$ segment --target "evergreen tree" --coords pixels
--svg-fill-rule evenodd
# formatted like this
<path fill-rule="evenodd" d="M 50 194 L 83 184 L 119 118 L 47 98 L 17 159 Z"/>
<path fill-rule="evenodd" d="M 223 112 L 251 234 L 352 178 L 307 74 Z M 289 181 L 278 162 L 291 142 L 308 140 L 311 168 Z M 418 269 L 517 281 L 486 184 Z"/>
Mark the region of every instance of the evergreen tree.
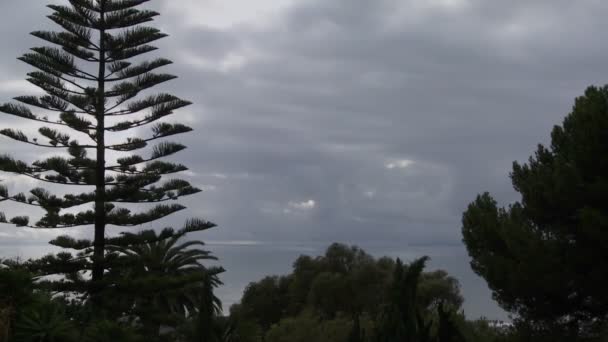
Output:
<path fill-rule="evenodd" d="M 212 223 L 198 219 L 188 221 L 181 230 L 167 229 L 157 235 L 150 231 L 127 233 L 117 237 L 106 237 L 106 226 L 131 227 L 143 225 L 185 209 L 183 205 L 166 203 L 201 191 L 186 181 L 178 179 L 162 180 L 163 176 L 187 170 L 183 165 L 160 160 L 185 149 L 184 145 L 163 140 L 168 137 L 191 131 L 191 127 L 178 123 L 168 123 L 163 120 L 179 109 L 191 103 L 166 93 L 137 97 L 144 91 L 176 77 L 156 70 L 172 63 L 163 57 L 143 62 L 141 56 L 156 49 L 151 43 L 166 36 L 157 29 L 145 25 L 160 13 L 140 8 L 147 0 L 69 0 L 69 4 L 47 6 L 54 12 L 48 17 L 64 30 L 58 32 L 36 31 L 31 34 L 53 45 L 34 48 L 19 59 L 35 68 L 26 80 L 45 91 L 43 96 L 18 96 L 13 103 L 0 105 L 0 112 L 39 124 L 38 136 L 30 136 L 25 132 L 10 128 L 0 129 L 0 134 L 11 139 L 41 148 L 68 152 L 29 163 L 0 154 L 0 171 L 26 176 L 41 182 L 89 190 L 61 195 L 40 187 L 31 190 L 29 195 L 22 193 L 11 194 L 5 186 L 0 186 L 0 201 L 12 201 L 44 209 L 45 215 L 36 222 L 22 216 L 10 218 L 0 212 L 0 222 L 11 223 L 19 227 L 59 229 L 94 225 L 93 240 L 80 240 L 67 236 L 57 237 L 50 244 L 77 252 L 45 257 L 35 263 L 39 275 L 64 274 L 62 281 L 44 283 L 54 290 L 82 293 L 99 305 L 105 289 L 120 290 L 158 288 L 163 283 L 167 286 L 180 286 L 189 281 L 202 281 L 204 275 L 182 279 L 159 279 L 153 285 L 131 279 L 124 283 L 111 283 L 103 278 L 108 269 L 127 265 L 120 265 L 121 258 L 115 253 L 107 253 L 107 245 L 128 246 L 153 242 L 213 227 Z M 154 206 L 143 212 L 132 212 L 127 204 L 150 204 Z M 131 154 L 150 146 L 146 155 Z"/>
<path fill-rule="evenodd" d="M 527 164 L 514 163 L 511 177 L 514 188 L 521 194 L 521 201 L 501 209 L 488 193 L 478 196 L 463 215 L 463 229 L 464 241 L 471 257 L 473 270 L 487 280 L 494 297 L 503 308 L 518 315 L 538 329 L 550 331 L 570 342 L 593 331 L 593 327 L 608 322 L 608 247 L 608 153 L 608 88 L 589 87 L 583 96 L 576 99 L 573 109 L 560 126 L 555 126 L 551 135 L 551 144 L 549 148 L 540 145 Z"/>

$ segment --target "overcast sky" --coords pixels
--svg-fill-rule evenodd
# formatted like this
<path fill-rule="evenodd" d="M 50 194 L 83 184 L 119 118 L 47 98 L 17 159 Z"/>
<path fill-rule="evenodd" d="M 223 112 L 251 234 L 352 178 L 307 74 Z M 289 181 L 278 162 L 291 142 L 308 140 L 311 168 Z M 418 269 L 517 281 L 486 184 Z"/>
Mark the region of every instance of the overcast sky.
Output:
<path fill-rule="evenodd" d="M 332 241 L 358 244 L 376 255 L 400 256 L 409 259 L 426 254 L 433 257 L 432 268 L 445 268 L 461 281 L 466 299 L 465 309 L 470 316 L 505 317 L 492 301 L 484 282 L 470 271 L 467 254 L 461 242 L 460 215 L 479 192 L 490 191 L 503 205 L 517 199 L 507 176 L 513 160 L 525 161 L 539 142 L 547 143 L 549 130 L 569 112 L 573 101 L 589 84 L 604 84 L 608 50 L 606 41 L 608 2 L 599 0 L 512 0 L 508 1 L 456 0 L 154 0 L 148 5 L 163 14 L 155 24 L 171 36 L 160 42 L 158 56 L 169 57 L 176 63 L 166 69 L 181 78 L 161 88 L 196 103 L 172 118 L 194 126 L 196 131 L 180 139 L 190 147 L 175 158 L 191 167 L 190 180 L 207 190 L 182 202 L 190 207 L 187 216 L 201 216 L 220 224 L 218 229 L 195 236 L 206 240 L 228 270 L 221 293 L 227 304 L 238 300 L 243 286 L 265 274 L 288 272 L 292 261 L 301 253 L 318 254 Z M 27 34 L 34 29 L 54 27 L 44 16 L 49 13 L 41 1 L 3 0 L 0 4 L 0 103 L 33 91 L 23 79 L 30 68 L 14 59 L 40 42 Z M 36 256 L 48 251 L 45 244 L 56 232 L 26 231 L 4 226 L 0 228 L 0 255 Z M 20 153 L 35 159 L 42 151 L 12 145 L 12 141 L 1 139 L 0 153 Z M 19 190 L 30 183 L 0 174 L 8 186 Z M 2 116 L 0 126 L 29 125 Z M 185 215 L 175 215 L 157 226 L 184 221 Z M 28 213 L 26 208 L 11 207 L 12 212 Z"/>

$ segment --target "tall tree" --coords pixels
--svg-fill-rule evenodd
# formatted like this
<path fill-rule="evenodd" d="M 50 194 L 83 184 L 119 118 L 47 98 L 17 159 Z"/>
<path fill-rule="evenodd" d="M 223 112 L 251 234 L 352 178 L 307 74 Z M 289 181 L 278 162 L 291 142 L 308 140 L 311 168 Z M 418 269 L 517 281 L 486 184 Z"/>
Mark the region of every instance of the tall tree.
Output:
<path fill-rule="evenodd" d="M 108 284 L 103 280 L 109 261 L 105 252 L 108 239 L 115 245 L 132 245 L 160 239 L 147 233 L 123 235 L 119 237 L 106 237 L 106 226 L 133 227 L 149 223 L 184 209 L 183 205 L 166 203 L 201 191 L 184 180 L 171 179 L 158 184 L 163 176 L 187 170 L 184 165 L 159 160 L 187 148 L 180 143 L 160 141 L 164 138 L 193 130 L 186 125 L 164 121 L 171 113 L 191 103 L 172 95 L 163 93 L 137 98 L 140 93 L 176 77 L 155 70 L 172 63 L 163 57 L 143 62 L 141 56 L 156 49 L 151 43 L 166 36 L 157 29 L 145 25 L 160 13 L 138 8 L 150 0 L 69 0 L 68 4 L 47 6 L 54 12 L 48 17 L 64 30 L 58 32 L 36 31 L 31 34 L 53 45 L 35 48 L 18 59 L 38 69 L 28 74 L 27 80 L 45 92 L 43 96 L 18 96 L 16 102 L 0 105 L 0 112 L 39 124 L 39 137 L 11 128 L 0 129 L 0 134 L 11 139 L 40 148 L 67 151 L 67 155 L 61 154 L 29 163 L 0 154 L 0 171 L 21 175 L 41 182 L 73 187 L 94 187 L 94 191 L 61 195 L 53 194 L 47 189 L 35 188 L 27 195 L 23 193 L 11 194 L 6 187 L 0 185 L 0 201 L 9 200 L 41 208 L 46 212 L 35 224 L 23 216 L 9 218 L 0 213 L 0 221 L 21 227 L 58 229 L 94 225 L 93 240 L 78 240 L 64 235 L 52 241 L 53 245 L 78 251 L 77 257 L 66 253 L 43 260 L 39 265 L 45 267 L 48 273 L 63 273 L 67 280 L 53 284 L 55 290 L 85 292 L 96 301 Z M 165 230 L 160 238 L 167 240 L 174 235 L 212 228 L 213 224 L 203 220 L 191 220 L 179 231 Z M 134 213 L 123 204 L 142 204 L 151 203 L 156 205 L 147 211 Z M 154 144 L 147 156 L 128 154 Z M 83 205 L 88 208 L 76 213 Z"/>
<path fill-rule="evenodd" d="M 380 342 L 396 342 L 400 341 L 427 342 L 431 340 L 430 331 L 430 324 L 425 321 L 424 312 L 420 305 L 418 295 L 418 284 L 427 261 L 429 257 L 423 257 L 414 261 L 408 265 L 404 265 L 398 258 L 395 268 L 391 287 L 389 290 L 389 300 L 380 318 L 377 335 Z"/>
<path fill-rule="evenodd" d="M 468 208 L 463 216 L 463 236 L 470 255 L 474 271 L 486 279 L 496 299 L 502 307 L 530 322 L 536 322 L 541 326 L 562 327 L 568 334 L 561 334 L 568 340 L 574 340 L 597 324 L 608 320 L 608 247 L 608 87 L 589 87 L 583 96 L 576 99 L 573 109 L 560 126 L 555 126 L 552 132 L 550 148 L 539 145 L 535 155 L 525 164 L 514 163 L 511 177 L 514 188 L 521 194 L 521 200 L 505 208 L 499 208 L 495 200 L 487 193 L 479 196 Z"/>

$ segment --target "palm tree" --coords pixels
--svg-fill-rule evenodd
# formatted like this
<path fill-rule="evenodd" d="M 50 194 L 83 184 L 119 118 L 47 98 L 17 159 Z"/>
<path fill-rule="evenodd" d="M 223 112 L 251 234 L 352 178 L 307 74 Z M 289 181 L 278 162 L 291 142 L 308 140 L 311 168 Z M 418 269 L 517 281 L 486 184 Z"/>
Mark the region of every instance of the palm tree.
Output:
<path fill-rule="evenodd" d="M 430 324 L 425 322 L 424 315 L 418 303 L 417 293 L 419 280 L 429 257 L 423 257 L 416 260 L 409 265 L 404 265 L 398 258 L 395 268 L 391 287 L 389 291 L 389 295 L 388 302 L 381 317 L 378 333 L 378 342 L 399 342 L 403 341 L 422 342 L 426 342 L 430 340 Z"/>
<path fill-rule="evenodd" d="M 184 234 L 174 234 L 167 238 L 163 238 L 163 233 L 158 234 L 153 231 L 145 231 L 147 243 L 136 245 L 108 245 L 108 251 L 121 261 L 122 266 L 110 271 L 107 277 L 111 279 L 115 277 L 131 279 L 132 283 L 128 291 L 117 289 L 118 300 L 122 300 L 134 316 L 138 317 L 142 323 L 157 332 L 159 327 L 163 325 L 175 326 L 186 318 L 202 310 L 209 310 L 203 304 L 211 305 L 210 311 L 217 312 L 221 311 L 221 302 L 213 293 L 213 289 L 221 284 L 218 275 L 224 271 L 222 267 L 205 267 L 202 262 L 209 260 L 217 260 L 210 252 L 202 249 L 203 241 L 192 241 L 182 242 L 178 241 Z"/>

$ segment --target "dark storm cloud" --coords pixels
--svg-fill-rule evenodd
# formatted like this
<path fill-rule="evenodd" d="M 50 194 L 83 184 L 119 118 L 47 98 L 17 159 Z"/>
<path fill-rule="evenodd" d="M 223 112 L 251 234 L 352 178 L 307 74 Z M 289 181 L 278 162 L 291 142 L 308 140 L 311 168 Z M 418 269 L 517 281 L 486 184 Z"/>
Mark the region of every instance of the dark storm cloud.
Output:
<path fill-rule="evenodd" d="M 242 213 L 248 228 L 234 230 L 275 238 L 287 231 L 285 238 L 326 238 L 346 235 L 355 240 L 385 239 L 389 236 L 422 242 L 459 240 L 459 214 L 477 192 L 488 189 L 497 192 L 501 200 L 514 200 L 506 175 L 512 161 L 529 155 L 537 142 L 546 141 L 547 131 L 567 113 L 572 99 L 588 84 L 601 81 L 602 61 L 607 54 L 599 39 L 592 39 L 603 25 L 600 13 L 606 13 L 606 6 L 596 2 L 575 5 L 569 2 L 511 2 L 507 4 L 461 1 L 378 1 L 314 1 L 295 5 L 273 26 L 257 30 L 238 28 L 217 31 L 202 24 L 181 36 L 179 45 L 168 43 L 176 53 L 176 71 L 184 84 L 196 85 L 187 91 L 201 113 L 199 159 L 203 162 L 193 169 L 211 174 L 224 172 L 229 176 L 217 189 L 218 193 L 236 184 L 232 204 L 242 203 L 242 211 L 224 207 L 231 222 Z M 290 201 L 315 199 L 316 205 L 305 220 L 278 210 Z M 270 219 L 260 207 L 263 202 L 276 203 L 276 215 Z M 414 161 L 409 167 L 386 169 L 386 164 L 403 159 Z M 229 174 L 249 173 L 257 177 L 231 181 Z M 241 59 L 233 68 L 224 66 L 232 59 Z M 273 221 L 273 225 L 248 223 Z M 217 48 L 210 52 L 206 42 Z"/>
<path fill-rule="evenodd" d="M 389 253 L 404 245 L 460 245 L 460 214 L 477 193 L 490 189 L 503 204 L 516 199 L 507 177 L 512 160 L 525 160 L 539 142 L 546 143 L 551 126 L 559 122 L 571 107 L 572 100 L 589 84 L 603 84 L 608 51 L 603 36 L 608 3 L 600 1 L 553 1 L 381 0 L 297 1 L 272 17 L 257 18 L 259 23 L 219 27 L 196 23 L 197 13 L 205 10 L 205 2 L 184 1 L 181 9 L 173 2 L 151 2 L 159 11 L 171 7 L 158 23 L 171 37 L 161 42 L 158 55 L 170 57 L 177 63 L 168 69 L 181 77 L 164 88 L 196 102 L 180 115 L 197 130 L 182 139 L 190 148 L 175 159 L 188 164 L 193 172 L 189 177 L 208 191 L 185 201 L 192 215 L 202 215 L 220 224 L 220 229 L 200 235 L 204 240 L 248 242 L 270 253 L 277 246 L 317 246 L 339 240 L 367 246 L 378 254 Z M 44 7 L 33 1 L 4 1 L 1 5 L 3 41 L 0 93 L 5 99 L 14 96 L 27 68 L 12 61 L 35 42 L 26 33 L 43 24 Z M 459 264 L 437 262 L 436 266 L 449 267 L 473 290 L 464 289 L 470 303 L 467 309 L 475 315 L 491 311 L 489 301 L 475 297 L 481 284 L 468 269 L 465 254 L 461 249 L 454 255 Z M 235 247 L 218 247 L 217 253 L 225 252 L 229 271 L 236 260 L 253 260 L 257 254 Z M 282 268 L 267 262 L 260 257 L 260 274 L 287 270 L 291 259 L 285 258 Z M 230 273 L 232 301 L 244 283 L 252 279 Z M 176 224 L 184 217 L 175 217 L 165 221 Z"/>

